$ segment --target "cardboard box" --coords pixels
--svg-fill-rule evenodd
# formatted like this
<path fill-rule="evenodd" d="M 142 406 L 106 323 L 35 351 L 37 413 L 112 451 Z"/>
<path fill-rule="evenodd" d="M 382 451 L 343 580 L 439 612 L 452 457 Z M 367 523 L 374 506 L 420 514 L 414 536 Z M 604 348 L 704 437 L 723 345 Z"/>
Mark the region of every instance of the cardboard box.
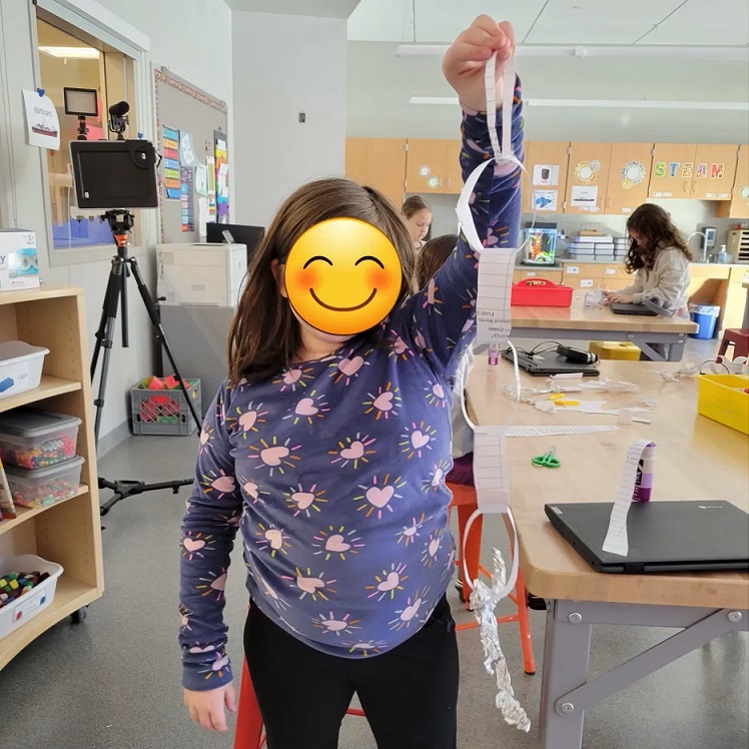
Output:
<path fill-rule="evenodd" d="M 0 229 L 0 291 L 39 288 L 40 284 L 38 265 L 38 259 L 35 233 L 30 231 L 17 229 Z"/>

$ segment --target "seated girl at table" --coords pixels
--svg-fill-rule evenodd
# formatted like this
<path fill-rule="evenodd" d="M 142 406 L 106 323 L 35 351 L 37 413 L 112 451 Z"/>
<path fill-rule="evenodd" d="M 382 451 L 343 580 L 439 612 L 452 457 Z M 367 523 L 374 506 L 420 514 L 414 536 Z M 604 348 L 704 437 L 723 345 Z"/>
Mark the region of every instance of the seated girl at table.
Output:
<path fill-rule="evenodd" d="M 668 213 L 658 205 L 648 203 L 640 206 L 632 213 L 627 222 L 627 230 L 632 243 L 625 259 L 626 271 L 636 273 L 634 283 L 618 291 L 607 292 L 609 301 L 641 303 L 645 298 L 653 300 L 682 317 L 689 319 L 687 290 L 690 282 L 689 273 L 689 263 L 692 259 L 692 255 L 680 233 L 672 222 Z"/>

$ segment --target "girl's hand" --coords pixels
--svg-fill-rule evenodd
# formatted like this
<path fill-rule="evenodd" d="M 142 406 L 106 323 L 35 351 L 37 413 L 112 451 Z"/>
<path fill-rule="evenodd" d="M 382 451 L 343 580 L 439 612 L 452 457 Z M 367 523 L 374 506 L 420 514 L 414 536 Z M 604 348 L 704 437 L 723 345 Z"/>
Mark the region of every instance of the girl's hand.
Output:
<path fill-rule="evenodd" d="M 236 712 L 236 699 L 234 685 L 230 683 L 222 687 L 213 690 L 203 691 L 183 690 L 184 696 L 183 700 L 193 720 L 208 730 L 226 732 L 227 728 L 225 706 L 232 712 Z"/>
<path fill-rule="evenodd" d="M 501 107 L 502 95 L 502 79 L 504 67 L 515 51 L 514 31 L 510 23 L 506 21 L 498 23 L 485 14 L 477 18 L 469 28 L 460 34 L 445 55 L 442 66 L 445 77 L 458 94 L 462 106 L 475 111 L 486 111 L 486 101 L 484 79 L 485 62 L 494 54 L 498 53 L 496 68 L 496 104 Z"/>
<path fill-rule="evenodd" d="M 633 295 L 627 294 L 614 292 L 607 294 L 609 300 L 614 302 L 623 303 L 633 303 Z"/>

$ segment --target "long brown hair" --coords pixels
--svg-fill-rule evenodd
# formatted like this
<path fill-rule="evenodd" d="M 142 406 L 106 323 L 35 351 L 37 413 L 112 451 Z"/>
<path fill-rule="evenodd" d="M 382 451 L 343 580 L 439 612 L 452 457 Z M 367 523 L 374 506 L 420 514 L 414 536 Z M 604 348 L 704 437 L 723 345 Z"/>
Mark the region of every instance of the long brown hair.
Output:
<path fill-rule="evenodd" d="M 328 178 L 311 182 L 299 188 L 284 202 L 252 257 L 246 284 L 233 319 L 229 334 L 229 381 L 235 386 L 243 377 L 250 381 L 269 379 L 290 363 L 301 345 L 300 326 L 288 302 L 279 292 L 272 266 L 274 259 L 283 264 L 289 251 L 302 234 L 316 224 L 329 219 L 343 217 L 355 218 L 369 223 L 382 231 L 392 241 L 400 260 L 403 274 L 399 301 L 413 291 L 415 257 L 411 239 L 407 229 L 398 213 L 383 195 L 371 188 L 361 186 L 346 178 Z"/>
<path fill-rule="evenodd" d="M 429 204 L 421 196 L 413 195 L 407 198 L 404 202 L 401 209 L 402 214 L 408 219 L 417 213 L 423 210 L 431 212 L 432 210 Z"/>
<path fill-rule="evenodd" d="M 417 260 L 417 283 L 419 288 L 424 288 L 439 269 L 447 260 L 458 243 L 458 235 L 452 234 L 446 234 L 428 240 L 419 252 Z"/>
<path fill-rule="evenodd" d="M 657 252 L 661 249 L 670 248 L 676 248 L 682 251 L 688 259 L 692 261 L 692 253 L 688 248 L 682 235 L 672 222 L 668 213 L 661 207 L 655 204 L 647 203 L 639 206 L 630 216 L 627 222 L 627 230 L 633 230 L 641 236 L 644 246 L 640 246 L 633 239 L 625 261 L 625 267 L 628 272 L 632 273 L 642 268 L 650 271 L 654 266 Z"/>

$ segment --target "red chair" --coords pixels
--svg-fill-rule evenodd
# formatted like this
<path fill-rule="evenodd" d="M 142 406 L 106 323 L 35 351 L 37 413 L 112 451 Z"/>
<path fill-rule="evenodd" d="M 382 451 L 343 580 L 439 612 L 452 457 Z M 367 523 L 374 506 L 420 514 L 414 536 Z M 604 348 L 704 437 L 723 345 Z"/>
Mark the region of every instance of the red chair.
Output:
<path fill-rule="evenodd" d="M 742 356 L 749 357 L 749 329 L 725 329 L 723 335 L 717 358 L 718 363 L 724 357 L 730 345 L 733 345 L 733 353 L 732 360 Z"/>
<path fill-rule="evenodd" d="M 462 559 L 464 553 L 471 580 L 475 580 L 480 573 L 490 575 L 480 564 L 482 517 L 478 517 L 474 522 L 466 544 L 466 549 L 462 548 L 465 528 L 470 517 L 477 508 L 475 487 L 449 483 L 448 487 L 454 496 L 449 508 L 458 510 L 458 540 L 459 558 L 457 562 L 464 591 L 471 590 L 465 580 Z M 242 670 L 234 745 L 234 749 L 262 749 L 266 743 L 261 715 L 248 669 L 245 660 Z M 516 613 L 496 619 L 498 623 L 517 622 L 519 626 L 525 673 L 531 675 L 535 673 L 535 666 L 527 607 L 527 592 L 519 572 L 514 592 L 510 597 L 517 607 Z M 475 621 L 456 625 L 456 632 L 479 627 Z M 349 708 L 346 714 L 362 717 L 366 714 L 359 708 Z M 466 608 L 470 610 L 470 605 L 466 602 Z"/>

